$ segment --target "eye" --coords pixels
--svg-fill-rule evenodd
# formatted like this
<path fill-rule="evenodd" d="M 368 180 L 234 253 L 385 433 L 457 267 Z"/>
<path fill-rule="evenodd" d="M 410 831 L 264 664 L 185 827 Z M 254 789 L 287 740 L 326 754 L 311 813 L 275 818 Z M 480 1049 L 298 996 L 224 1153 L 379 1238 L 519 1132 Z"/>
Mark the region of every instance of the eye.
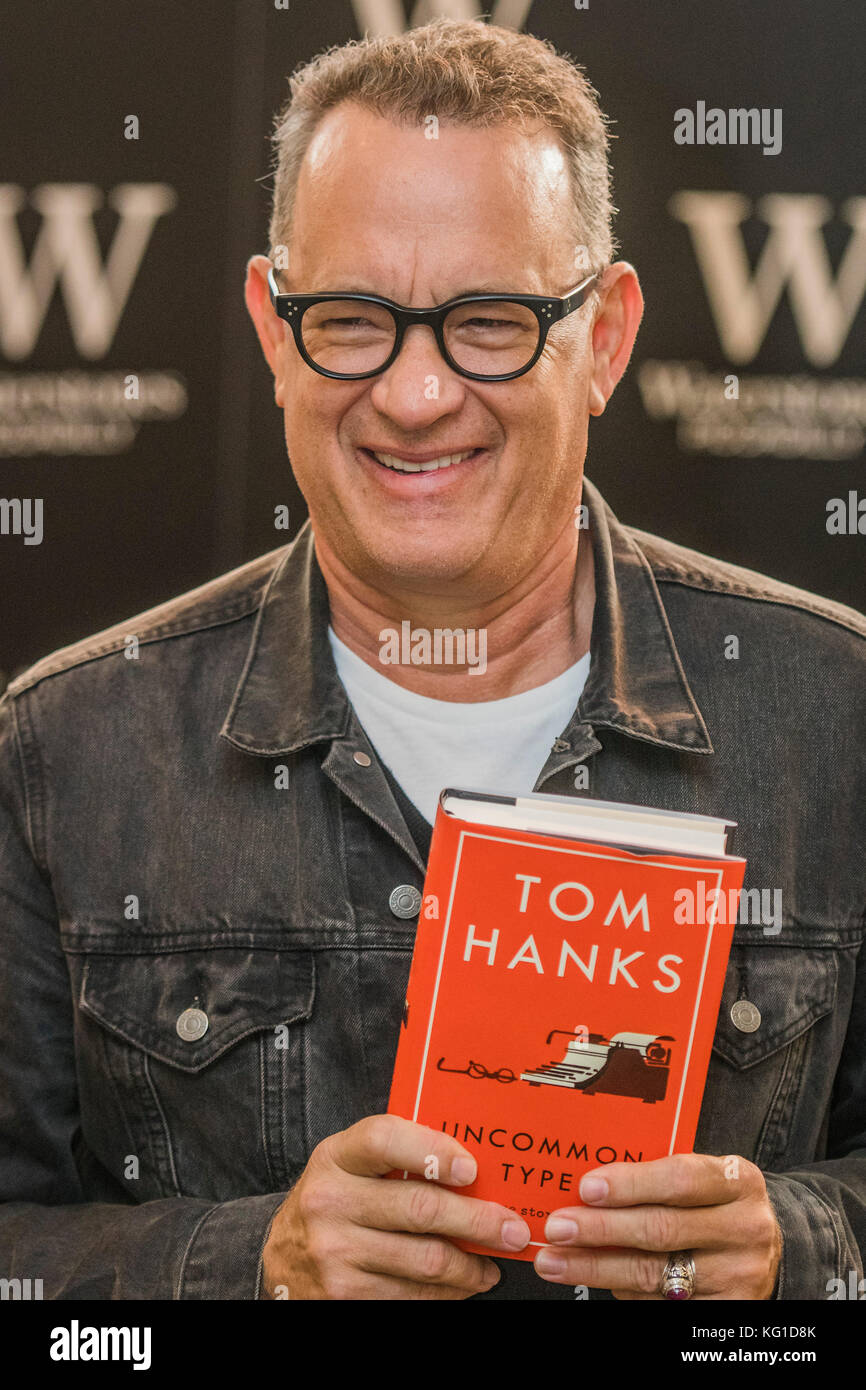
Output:
<path fill-rule="evenodd" d="M 516 321 L 503 316 L 489 317 L 474 316 L 463 320 L 461 326 L 463 327 L 498 328 L 517 328 L 523 326 Z"/>
<path fill-rule="evenodd" d="M 379 306 L 362 304 L 349 300 L 323 302 L 310 308 L 304 318 L 303 323 L 305 333 L 319 333 L 336 337 L 355 337 L 361 334 L 388 333 L 393 332 L 393 321 L 391 315 Z"/>
<path fill-rule="evenodd" d="M 455 308 L 446 321 L 446 333 L 459 335 L 465 339 L 485 340 L 491 342 L 504 343 L 536 335 L 538 330 L 537 320 L 531 310 L 510 301 L 488 305 L 467 305 Z"/>
<path fill-rule="evenodd" d="M 370 326 L 370 320 L 360 316 L 342 316 L 328 318 L 323 320 L 320 326 L 323 328 L 346 328 Z"/>

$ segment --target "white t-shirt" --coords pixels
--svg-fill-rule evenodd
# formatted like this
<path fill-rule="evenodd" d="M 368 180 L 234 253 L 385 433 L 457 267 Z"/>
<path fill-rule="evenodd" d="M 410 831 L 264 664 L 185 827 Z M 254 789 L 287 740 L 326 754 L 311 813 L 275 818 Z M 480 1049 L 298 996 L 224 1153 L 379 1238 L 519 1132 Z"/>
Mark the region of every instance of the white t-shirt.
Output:
<path fill-rule="evenodd" d="M 328 635 L 337 670 L 356 714 L 376 752 L 422 815 L 433 824 L 441 791 L 446 785 L 511 794 L 531 793 L 550 752 L 552 744 L 568 724 L 585 685 L 590 665 L 590 652 L 555 679 L 516 695 L 492 701 L 454 702 L 429 698 L 400 686 L 359 657 L 339 639 L 329 625 Z"/>

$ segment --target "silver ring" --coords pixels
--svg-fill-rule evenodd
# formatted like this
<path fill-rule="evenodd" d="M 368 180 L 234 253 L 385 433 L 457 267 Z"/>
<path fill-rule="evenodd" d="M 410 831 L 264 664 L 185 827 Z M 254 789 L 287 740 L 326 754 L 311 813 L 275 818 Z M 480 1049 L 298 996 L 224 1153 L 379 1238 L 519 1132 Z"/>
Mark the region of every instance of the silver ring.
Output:
<path fill-rule="evenodd" d="M 679 1251 L 670 1253 L 663 1274 L 660 1291 L 665 1300 L 686 1300 L 694 1295 L 696 1275 L 694 1262 L 689 1251 Z"/>

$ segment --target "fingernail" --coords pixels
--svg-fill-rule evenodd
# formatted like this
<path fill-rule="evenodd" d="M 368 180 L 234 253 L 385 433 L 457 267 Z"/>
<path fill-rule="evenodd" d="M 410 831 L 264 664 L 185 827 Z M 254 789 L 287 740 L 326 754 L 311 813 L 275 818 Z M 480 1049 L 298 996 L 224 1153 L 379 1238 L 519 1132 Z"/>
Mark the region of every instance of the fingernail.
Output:
<path fill-rule="evenodd" d="M 500 1271 L 496 1265 L 491 1261 L 487 1261 L 485 1268 L 485 1287 L 490 1288 L 500 1281 L 501 1275 Z"/>
<path fill-rule="evenodd" d="M 501 1233 L 503 1243 L 512 1249 L 523 1249 L 529 1241 L 531 1233 L 529 1228 L 523 1221 L 515 1220 L 509 1220 L 504 1222 Z"/>
<path fill-rule="evenodd" d="M 458 1185 L 467 1185 L 473 1182 L 477 1175 L 477 1163 L 473 1158 L 466 1156 L 459 1156 L 451 1164 L 451 1182 Z"/>
<path fill-rule="evenodd" d="M 564 1274 L 566 1267 L 566 1261 L 564 1257 L 552 1251 L 544 1249 L 537 1256 L 535 1262 L 536 1270 L 541 1274 L 559 1275 Z"/>
<path fill-rule="evenodd" d="M 591 1202 L 601 1200 L 608 1196 L 609 1186 L 604 1177 L 585 1177 L 580 1184 L 579 1190 L 581 1198 L 585 1201 Z"/>
<path fill-rule="evenodd" d="M 545 1233 L 546 1239 L 553 1242 L 563 1242 L 576 1240 L 578 1235 L 578 1228 L 576 1223 L 570 1219 L 555 1217 L 551 1217 L 546 1224 Z"/>

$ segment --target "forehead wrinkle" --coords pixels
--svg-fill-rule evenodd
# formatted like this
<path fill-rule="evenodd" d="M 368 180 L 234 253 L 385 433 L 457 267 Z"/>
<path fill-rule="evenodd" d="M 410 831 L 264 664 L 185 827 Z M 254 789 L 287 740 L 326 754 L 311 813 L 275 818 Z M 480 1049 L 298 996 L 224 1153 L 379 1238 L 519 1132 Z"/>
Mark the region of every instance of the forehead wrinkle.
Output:
<path fill-rule="evenodd" d="M 531 265 L 521 248 L 505 261 L 491 249 L 490 257 L 469 260 L 459 242 L 451 258 L 452 266 L 445 263 L 447 248 L 434 238 L 432 247 L 426 234 L 417 234 L 413 242 L 383 248 L 381 236 L 355 238 L 350 259 L 346 259 L 346 238 L 327 251 L 318 238 L 310 238 L 312 255 L 305 259 L 308 238 L 300 242 L 300 255 L 294 256 L 284 282 L 299 292 L 340 291 L 376 294 L 411 307 L 428 307 L 472 292 L 558 294 L 571 289 L 576 279 L 568 256 L 570 241 L 562 250 L 550 244 L 547 236 L 536 241 L 537 257 Z M 304 259 L 315 271 L 303 269 Z"/>
<path fill-rule="evenodd" d="M 495 141 L 490 152 L 496 155 L 496 178 L 471 182 L 479 152 L 469 147 L 462 183 L 445 164 L 431 165 L 429 157 L 446 151 L 426 143 L 421 162 L 400 150 L 397 168 L 381 169 L 378 128 L 360 123 L 325 122 L 315 134 L 300 174 L 295 228 L 292 280 L 297 290 L 358 289 L 412 305 L 439 303 L 485 284 L 493 291 L 552 293 L 571 287 L 571 240 L 552 204 L 562 201 L 570 214 L 570 177 L 564 153 L 551 132 L 528 133 L 531 144 Z M 335 225 L 350 220 L 356 224 L 352 235 L 334 236 Z M 471 241 L 490 248 L 490 254 L 465 255 Z M 453 245 L 453 269 L 442 260 Z M 348 244 L 354 256 L 350 264 L 342 260 Z M 400 239 L 402 229 L 408 227 L 410 241 Z M 315 267 L 314 278 L 303 266 Z M 298 264 L 306 284 L 297 278 Z M 398 128 L 393 143 L 402 139 Z"/>

